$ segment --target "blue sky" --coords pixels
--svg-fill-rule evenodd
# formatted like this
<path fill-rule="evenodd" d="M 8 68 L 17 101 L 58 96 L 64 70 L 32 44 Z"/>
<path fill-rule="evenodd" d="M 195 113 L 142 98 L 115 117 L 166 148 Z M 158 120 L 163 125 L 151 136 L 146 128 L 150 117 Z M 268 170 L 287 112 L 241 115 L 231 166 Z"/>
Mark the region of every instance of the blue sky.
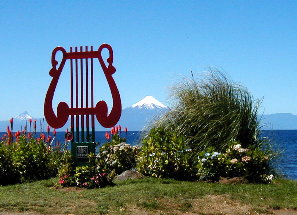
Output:
<path fill-rule="evenodd" d="M 261 111 L 267 114 L 284 112 L 297 113 L 297 1 L 271 0 L 253 1 L 249 0 L 211 1 L 145 1 L 141 0 L 129 1 L 32 1 L 0 0 L 0 24 L 1 28 L 0 41 L 0 67 L 1 81 L 0 120 L 5 120 L 26 110 L 33 116 L 42 118 L 44 98 L 51 79 L 49 75 L 51 52 L 57 46 L 62 46 L 68 50 L 70 46 L 91 45 L 98 47 L 103 43 L 109 43 L 114 49 L 114 66 L 118 69 L 114 76 L 120 91 L 124 109 L 148 95 L 152 95 L 164 104 L 170 103 L 170 88 L 185 77 L 190 77 L 191 69 L 197 77 L 210 67 L 219 68 L 230 78 L 248 88 L 255 98 L 263 99 Z M 68 87 L 59 85 L 60 91 L 67 91 Z M 109 92 L 103 90 L 102 98 L 108 97 Z"/>

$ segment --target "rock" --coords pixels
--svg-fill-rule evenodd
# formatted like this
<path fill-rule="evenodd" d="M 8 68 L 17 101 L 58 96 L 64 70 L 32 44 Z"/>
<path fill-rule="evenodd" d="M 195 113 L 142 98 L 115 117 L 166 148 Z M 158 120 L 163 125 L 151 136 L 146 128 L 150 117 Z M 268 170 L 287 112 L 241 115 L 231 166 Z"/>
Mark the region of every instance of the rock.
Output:
<path fill-rule="evenodd" d="M 221 177 L 219 181 L 219 183 L 224 184 L 239 184 L 248 183 L 248 180 L 242 177 L 238 177 L 228 178 Z"/>
<path fill-rule="evenodd" d="M 127 170 L 125 171 L 119 175 L 115 176 L 114 180 L 121 180 L 136 179 L 140 179 L 145 177 L 145 176 L 137 171 L 133 170 Z"/>

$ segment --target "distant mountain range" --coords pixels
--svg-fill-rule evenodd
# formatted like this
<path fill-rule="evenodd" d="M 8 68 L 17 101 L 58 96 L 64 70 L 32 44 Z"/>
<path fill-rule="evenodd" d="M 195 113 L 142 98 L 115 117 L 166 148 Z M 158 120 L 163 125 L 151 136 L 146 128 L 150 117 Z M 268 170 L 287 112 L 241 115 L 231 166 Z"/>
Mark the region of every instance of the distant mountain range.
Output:
<path fill-rule="evenodd" d="M 261 123 L 261 129 L 264 130 L 297 130 L 297 115 L 296 115 L 289 113 L 277 113 L 275 114 L 269 114 L 260 116 L 259 119 Z"/>
<path fill-rule="evenodd" d="M 139 131 L 145 129 L 149 124 L 151 122 L 161 116 L 170 109 L 152 96 L 146 96 L 146 97 L 129 107 L 122 110 L 122 115 L 120 121 L 117 123 L 123 127 L 121 128 L 127 127 L 131 131 Z M 278 113 L 274 114 L 268 114 L 260 116 L 259 117 L 260 122 L 262 130 L 297 130 L 297 115 L 292 114 L 288 113 Z M 31 131 L 33 131 L 33 123 L 35 119 L 36 121 L 37 131 L 46 131 L 47 123 L 43 118 L 35 118 L 31 116 L 27 111 L 25 111 L 14 118 L 14 131 L 20 130 L 27 126 L 27 130 L 30 131 L 30 125 L 29 120 L 32 119 Z M 6 131 L 6 127 L 10 125 L 9 120 L 4 121 L 0 121 L 0 131 Z M 98 122 L 96 125 L 96 130 L 102 131 L 110 129 L 103 128 Z M 57 131 L 66 131 L 67 128 L 70 128 L 70 122 L 68 121 L 65 126 Z"/>
<path fill-rule="evenodd" d="M 117 123 L 124 128 L 127 127 L 129 131 L 138 131 L 142 130 L 153 120 L 159 117 L 170 109 L 150 95 L 146 97 L 129 107 L 122 110 L 121 120 Z M 14 131 L 23 129 L 27 124 L 27 130 L 30 131 L 29 119 L 32 119 L 32 121 L 36 120 L 37 131 L 46 131 L 47 123 L 43 118 L 35 118 L 31 116 L 27 111 L 26 111 L 13 118 L 14 124 Z M 0 131 L 6 131 L 6 127 L 10 125 L 9 120 L 4 121 L 0 121 Z M 70 119 L 62 128 L 56 130 L 58 131 L 66 131 L 67 128 L 70 128 Z M 96 123 L 96 130 L 102 131 L 106 130 L 110 130 L 103 127 L 98 123 Z M 31 131 L 33 131 L 33 122 L 31 126 Z"/>

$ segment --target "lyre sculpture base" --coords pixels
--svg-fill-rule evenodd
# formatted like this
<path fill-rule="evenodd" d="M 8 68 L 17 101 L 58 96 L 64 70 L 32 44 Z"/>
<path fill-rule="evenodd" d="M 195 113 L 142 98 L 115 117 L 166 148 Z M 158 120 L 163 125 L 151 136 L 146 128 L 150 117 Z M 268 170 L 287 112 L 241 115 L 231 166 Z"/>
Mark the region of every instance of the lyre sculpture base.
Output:
<path fill-rule="evenodd" d="M 70 117 L 71 123 L 71 131 L 68 135 L 68 141 L 71 141 L 71 151 L 77 165 L 83 165 L 88 163 L 88 155 L 95 152 L 95 117 L 100 124 L 106 128 L 110 128 L 116 125 L 120 118 L 122 109 L 120 94 L 112 75 L 117 71 L 113 65 L 113 51 L 111 46 L 107 44 L 102 44 L 97 51 L 94 51 L 92 46 L 90 49 L 81 47 L 70 48 L 70 52 L 66 52 L 65 48 L 58 47 L 53 50 L 51 59 L 52 67 L 49 73 L 52 79 L 47 92 L 44 105 L 44 113 L 47 123 L 52 127 L 57 129 L 63 127 Z M 113 105 L 111 111 L 108 111 L 108 107 L 105 101 L 100 101 L 95 104 L 94 101 L 94 59 L 98 60 L 103 71 L 111 92 Z M 56 114 L 55 113 L 52 106 L 54 95 L 59 79 L 67 59 L 70 63 L 70 106 L 65 102 L 61 102 L 58 104 Z M 102 54 L 103 49 L 107 49 L 109 56 L 106 60 L 107 64 L 103 59 Z M 56 60 L 56 55 L 58 52 L 62 52 L 62 59 L 60 63 Z"/>

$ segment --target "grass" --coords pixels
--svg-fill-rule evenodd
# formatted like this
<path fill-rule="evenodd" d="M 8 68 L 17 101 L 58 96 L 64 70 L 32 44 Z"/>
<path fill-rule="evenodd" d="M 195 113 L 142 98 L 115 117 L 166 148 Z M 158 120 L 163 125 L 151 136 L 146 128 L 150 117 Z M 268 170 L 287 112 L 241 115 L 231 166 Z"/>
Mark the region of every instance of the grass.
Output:
<path fill-rule="evenodd" d="M 117 182 L 116 186 L 98 189 L 58 188 L 54 186 L 58 179 L 55 178 L 51 179 L 29 183 L 5 186 L 0 187 L 0 212 L 32 212 L 42 214 L 183 214 L 187 212 L 194 214 L 244 214 L 248 212 L 263 214 L 270 214 L 274 210 L 287 208 L 297 211 L 297 182 L 288 180 L 278 180 L 273 183 L 268 185 L 258 184 L 228 184 L 178 181 L 166 179 L 160 179 L 150 178 Z"/>

